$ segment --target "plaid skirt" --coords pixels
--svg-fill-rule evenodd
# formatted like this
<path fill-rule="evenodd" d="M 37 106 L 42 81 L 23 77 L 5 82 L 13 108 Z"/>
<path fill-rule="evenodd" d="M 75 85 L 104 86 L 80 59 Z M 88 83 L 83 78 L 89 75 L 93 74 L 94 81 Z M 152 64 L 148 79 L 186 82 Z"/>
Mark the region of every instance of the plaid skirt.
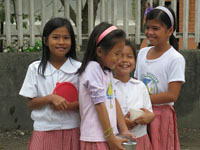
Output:
<path fill-rule="evenodd" d="M 179 141 L 177 128 L 176 115 L 175 111 L 173 107 L 168 105 L 163 105 L 165 106 L 153 106 L 153 110 L 156 117 L 155 118 L 150 124 L 149 128 L 149 132 L 151 141 L 153 148 L 153 150 L 180 150 L 180 145 Z"/>
<path fill-rule="evenodd" d="M 153 150 L 151 142 L 149 137 L 147 133 L 146 135 L 145 135 L 141 137 L 137 138 L 137 141 L 136 150 Z"/>
<path fill-rule="evenodd" d="M 29 143 L 28 148 L 28 150 L 79 150 L 80 148 L 80 132 L 79 128 L 76 128 L 72 129 L 62 130 L 44 131 L 33 131 L 32 136 Z"/>
<path fill-rule="evenodd" d="M 109 147 L 107 142 L 90 142 L 80 141 L 80 150 L 109 150 Z"/>

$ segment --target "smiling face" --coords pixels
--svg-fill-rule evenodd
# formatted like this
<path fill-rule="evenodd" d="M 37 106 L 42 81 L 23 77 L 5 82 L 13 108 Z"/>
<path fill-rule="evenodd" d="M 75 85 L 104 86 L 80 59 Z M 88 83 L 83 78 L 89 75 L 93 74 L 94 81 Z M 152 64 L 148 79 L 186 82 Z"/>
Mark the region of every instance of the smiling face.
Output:
<path fill-rule="evenodd" d="M 100 63 L 103 68 L 106 67 L 112 70 L 114 69 L 119 62 L 120 61 L 121 53 L 124 47 L 125 43 L 125 41 L 124 40 L 120 40 L 120 41 L 116 43 L 112 49 L 108 52 L 103 51 L 102 48 L 98 47 L 97 52 L 98 58 L 99 56 Z"/>
<path fill-rule="evenodd" d="M 136 62 L 134 54 L 132 48 L 130 46 L 126 45 L 122 51 L 121 56 L 121 60 L 119 64 L 117 66 L 114 71 L 115 77 L 117 77 L 119 79 L 125 78 L 129 79 L 130 78 L 130 74 L 133 70 L 135 68 L 135 64 Z"/>
<path fill-rule="evenodd" d="M 162 25 L 159 21 L 155 20 L 148 20 L 146 25 L 145 34 L 147 38 L 151 43 L 154 46 L 160 46 L 164 44 L 168 43 L 169 38 L 173 32 L 173 28 L 167 29 L 167 28 L 163 23 Z"/>
<path fill-rule="evenodd" d="M 49 47 L 50 53 L 50 60 L 53 59 L 58 58 L 62 58 L 66 59 L 65 56 L 69 51 L 71 47 L 71 38 L 69 32 L 65 26 L 58 28 L 51 32 L 51 33 L 48 37 L 47 43 L 45 44 Z"/>

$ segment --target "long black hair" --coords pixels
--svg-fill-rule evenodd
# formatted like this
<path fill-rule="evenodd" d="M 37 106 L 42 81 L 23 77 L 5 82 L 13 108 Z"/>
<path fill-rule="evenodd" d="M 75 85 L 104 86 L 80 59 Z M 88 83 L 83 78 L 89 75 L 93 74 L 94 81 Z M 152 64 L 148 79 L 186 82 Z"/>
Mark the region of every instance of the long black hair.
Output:
<path fill-rule="evenodd" d="M 147 14 L 146 19 L 146 23 L 149 20 L 157 20 L 161 22 L 162 24 L 166 25 L 166 26 L 168 29 L 172 27 L 172 25 L 171 21 L 169 17 L 163 10 L 159 9 L 154 9 L 152 10 Z M 173 34 L 172 34 L 169 39 L 169 41 L 170 45 L 172 45 L 177 51 L 178 49 L 178 43 L 176 39 Z M 176 29 L 176 21 L 175 14 L 173 10 L 169 8 L 167 8 L 171 13 L 173 17 L 174 22 L 173 31 L 173 33 Z"/>
<path fill-rule="evenodd" d="M 53 18 L 48 21 L 45 25 L 43 30 L 42 41 L 42 58 L 38 68 L 38 73 L 42 75 L 44 78 L 44 74 L 46 67 L 48 59 L 49 61 L 50 56 L 50 52 L 49 48 L 46 44 L 48 40 L 49 35 L 56 29 L 64 26 L 66 27 L 70 35 L 71 39 L 71 47 L 69 51 L 65 56 L 66 58 L 70 57 L 74 59 L 77 59 L 76 54 L 76 45 L 74 32 L 71 24 L 69 20 L 64 18 L 56 17 L 58 18 Z"/>
<path fill-rule="evenodd" d="M 87 48 L 83 59 L 82 64 L 78 71 L 76 72 L 80 75 L 85 69 L 86 68 L 89 61 L 97 61 L 98 63 L 98 58 L 97 53 L 96 51 L 98 47 L 101 47 L 104 52 L 108 53 L 118 41 L 122 39 L 125 40 L 126 35 L 124 31 L 120 29 L 118 29 L 114 30 L 107 35 L 98 43 L 97 42 L 98 38 L 105 30 L 113 25 L 106 22 L 102 22 L 94 28 L 89 38 L 88 45 L 87 43 Z"/>

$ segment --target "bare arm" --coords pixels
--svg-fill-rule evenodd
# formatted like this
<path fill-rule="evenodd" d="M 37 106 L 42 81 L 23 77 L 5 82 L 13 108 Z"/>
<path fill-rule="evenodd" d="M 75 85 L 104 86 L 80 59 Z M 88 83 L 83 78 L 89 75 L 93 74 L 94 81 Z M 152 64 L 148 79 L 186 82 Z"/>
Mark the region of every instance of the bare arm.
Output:
<path fill-rule="evenodd" d="M 176 102 L 179 96 L 181 88 L 182 82 L 173 82 L 169 83 L 168 91 L 167 92 L 163 92 L 158 94 L 154 94 L 150 95 L 150 97 L 152 104 L 160 104 L 172 102 Z"/>
<path fill-rule="evenodd" d="M 132 140 L 135 140 L 136 138 L 134 135 L 129 132 L 127 125 L 125 121 L 125 119 L 122 112 L 120 105 L 117 99 L 116 100 L 116 105 L 117 117 L 117 121 L 118 127 L 122 136 Z M 135 122 L 131 122 L 132 127 L 134 123 Z"/>
<path fill-rule="evenodd" d="M 116 100 L 116 104 L 117 118 L 117 122 L 120 132 L 128 132 L 128 128 L 127 128 L 123 114 L 119 103 L 117 99 Z"/>
<path fill-rule="evenodd" d="M 51 95 L 48 95 L 43 97 L 29 98 L 28 103 L 28 107 L 31 109 L 38 109 L 46 105 L 51 103 L 50 96 Z"/>
<path fill-rule="evenodd" d="M 145 26 L 146 16 L 144 14 L 143 21 L 143 28 Z"/>
<path fill-rule="evenodd" d="M 29 99 L 28 103 L 28 107 L 31 109 L 38 109 L 48 104 L 51 104 L 53 109 L 60 111 L 62 111 L 73 110 L 78 109 L 79 105 L 79 103 L 77 102 L 70 103 L 68 102 L 63 98 L 55 94 L 51 94 L 43 97 L 38 97 L 30 99 Z"/>
<path fill-rule="evenodd" d="M 95 106 L 99 119 L 100 122 L 102 127 L 103 131 L 105 131 L 110 128 L 111 128 L 111 126 L 107 110 L 105 105 L 102 101 L 102 103 L 96 104 Z M 114 136 L 113 131 L 107 139 L 108 143 L 110 147 L 110 150 L 124 150 L 124 149 L 121 145 L 121 144 L 124 140 L 118 138 Z"/>
<path fill-rule="evenodd" d="M 147 109 L 145 108 L 141 108 L 142 111 L 144 111 L 144 114 L 135 119 L 134 122 L 137 124 L 145 125 L 150 123 L 152 120 L 153 122 L 153 120 L 155 117 L 154 113 L 153 113 Z"/>

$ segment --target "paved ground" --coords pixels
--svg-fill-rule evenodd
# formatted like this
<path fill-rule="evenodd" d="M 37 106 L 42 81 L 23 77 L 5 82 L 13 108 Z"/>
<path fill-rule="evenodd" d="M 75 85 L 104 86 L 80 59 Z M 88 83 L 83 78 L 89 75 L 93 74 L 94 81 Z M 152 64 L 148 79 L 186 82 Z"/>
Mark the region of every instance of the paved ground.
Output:
<path fill-rule="evenodd" d="M 11 131 L 0 131 L 0 150 L 27 150 L 27 144 L 30 138 L 31 132 L 32 131 L 17 130 L 13 130 Z M 200 129 L 192 129 L 182 128 L 184 129 L 179 129 L 179 134 L 181 145 L 181 150 L 200 150 Z"/>
<path fill-rule="evenodd" d="M 181 150 L 200 150 L 200 129 L 190 129 L 184 128 L 179 130 L 179 135 L 181 146 Z"/>

